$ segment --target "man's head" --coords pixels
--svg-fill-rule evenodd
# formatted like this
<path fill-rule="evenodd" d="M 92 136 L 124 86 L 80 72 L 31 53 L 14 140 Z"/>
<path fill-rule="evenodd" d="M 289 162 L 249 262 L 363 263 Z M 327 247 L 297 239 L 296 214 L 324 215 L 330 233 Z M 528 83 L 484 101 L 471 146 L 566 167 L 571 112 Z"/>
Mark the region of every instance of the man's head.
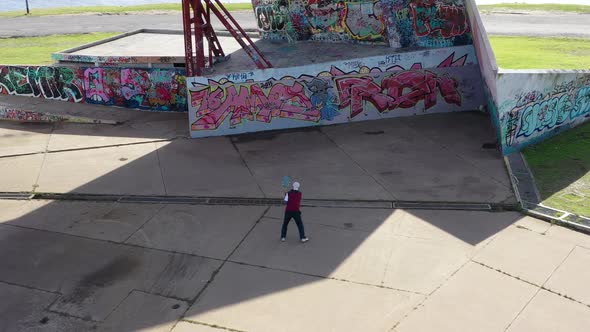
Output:
<path fill-rule="evenodd" d="M 300 184 L 299 182 L 294 182 L 293 185 L 292 184 L 294 190 L 299 190 Z"/>

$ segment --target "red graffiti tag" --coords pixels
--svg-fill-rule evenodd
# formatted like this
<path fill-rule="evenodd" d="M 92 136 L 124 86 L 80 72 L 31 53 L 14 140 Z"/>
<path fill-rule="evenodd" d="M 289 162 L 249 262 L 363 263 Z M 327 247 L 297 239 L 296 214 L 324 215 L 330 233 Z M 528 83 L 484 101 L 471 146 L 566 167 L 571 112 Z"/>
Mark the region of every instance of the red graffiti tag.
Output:
<path fill-rule="evenodd" d="M 210 130 L 218 128 L 231 113 L 230 125 L 234 126 L 242 123 L 242 119 L 253 120 L 269 123 L 273 117 L 278 117 L 317 122 L 321 116 L 319 111 L 313 110 L 311 102 L 305 94 L 304 86 L 300 82 L 296 82 L 291 86 L 280 83 L 274 85 L 266 92 L 259 84 L 231 85 L 227 87 L 218 86 L 213 88 L 215 90 L 205 89 L 198 91 L 191 91 L 191 105 L 198 108 L 196 114 L 198 120 L 192 124 L 192 130 Z"/>
<path fill-rule="evenodd" d="M 350 107 L 350 119 L 363 112 L 363 102 L 367 101 L 374 105 L 380 113 L 398 108 L 410 108 L 415 106 L 419 101 L 424 100 L 425 110 L 435 106 L 437 101 L 437 89 L 447 103 L 461 105 L 461 96 L 457 90 L 458 84 L 455 79 L 446 76 L 440 77 L 430 71 L 406 71 L 384 78 L 379 86 L 370 76 L 358 77 L 347 77 L 336 79 L 336 84 L 340 98 L 340 108 Z"/>
<path fill-rule="evenodd" d="M 428 36 L 438 31 L 443 38 L 448 38 L 462 35 L 467 32 L 469 27 L 465 11 L 465 7 L 461 6 L 450 5 L 450 6 L 441 4 L 434 1 L 428 0 L 422 3 L 411 3 L 411 9 L 413 20 L 414 30 L 418 36 Z"/>

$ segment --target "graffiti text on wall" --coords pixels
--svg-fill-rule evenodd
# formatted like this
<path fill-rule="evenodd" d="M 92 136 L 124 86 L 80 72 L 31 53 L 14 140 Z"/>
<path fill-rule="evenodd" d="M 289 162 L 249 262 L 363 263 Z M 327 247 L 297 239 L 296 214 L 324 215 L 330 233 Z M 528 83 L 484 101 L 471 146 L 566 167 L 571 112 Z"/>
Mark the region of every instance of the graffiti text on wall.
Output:
<path fill-rule="evenodd" d="M 457 89 L 458 84 L 455 79 L 447 76 L 439 77 L 430 71 L 406 71 L 382 78 L 381 84 L 376 83 L 371 76 L 359 77 L 345 77 L 336 79 L 336 85 L 339 92 L 341 108 L 350 107 L 350 117 L 353 118 L 363 112 L 365 100 L 369 102 L 381 113 L 399 108 L 412 108 L 420 101 L 424 101 L 425 111 L 437 104 L 437 93 L 438 91 L 447 103 L 461 106 L 461 96 Z"/>
<path fill-rule="evenodd" d="M 79 71 L 75 69 L 60 67 L 29 67 L 7 66 L 0 66 L 0 93 L 26 96 L 41 97 L 48 99 L 55 99 L 65 101 L 79 102 L 83 100 L 83 92 L 82 81 L 79 77 Z"/>
<path fill-rule="evenodd" d="M 413 22 L 415 31 L 418 36 L 426 36 L 438 33 L 444 38 L 448 38 L 462 35 L 468 31 L 467 15 L 463 6 L 447 5 L 429 1 L 420 2 L 418 1 L 411 4 L 411 10 L 413 18 Z"/>
<path fill-rule="evenodd" d="M 258 0 L 253 2 L 258 26 L 264 38 L 273 39 L 305 40 L 309 39 L 325 41 L 364 41 L 381 43 L 385 42 L 385 26 L 378 0 L 360 0 L 347 2 L 339 0 Z"/>
<path fill-rule="evenodd" d="M 416 108 L 420 101 L 424 102 L 423 110 L 427 110 L 436 105 L 439 93 L 447 104 L 461 105 L 462 100 L 457 80 L 445 73 L 441 75 L 431 71 L 414 69 L 388 72 L 373 70 L 366 74 L 360 74 L 356 71 L 347 73 L 333 66 L 330 75 L 318 75 L 318 77 L 302 76 L 296 79 L 283 79 L 261 82 L 235 83 L 228 81 L 218 82 L 210 81 L 208 85 L 193 84 L 196 90 L 190 91 L 190 104 L 196 114 L 196 120 L 192 124 L 192 130 L 215 130 L 229 117 L 230 127 L 238 126 L 245 120 L 270 123 L 273 118 L 284 118 L 317 123 L 321 120 L 331 121 L 340 114 L 348 114 L 348 119 L 352 119 L 365 111 L 369 103 L 380 113 L 386 113 L 399 108 Z"/>
<path fill-rule="evenodd" d="M 510 146 L 515 145 L 520 138 L 526 138 L 532 136 L 540 135 L 563 124 L 574 121 L 583 117 L 590 117 L 590 82 L 577 82 L 571 81 L 567 83 L 559 85 L 549 93 L 544 93 L 537 91 L 533 91 L 522 94 L 517 97 L 518 100 L 515 107 L 504 115 L 504 133 L 505 145 Z"/>
<path fill-rule="evenodd" d="M 400 48 L 416 46 L 429 47 L 447 47 L 472 44 L 472 37 L 463 0 L 381 0 L 380 4 L 386 24 L 390 47 Z"/>
<path fill-rule="evenodd" d="M 175 70 L 157 69 L 148 70 L 123 68 L 79 68 L 38 66 L 0 66 L 0 93 L 5 94 L 39 97 L 66 101 L 119 106 L 165 111 L 186 111 L 186 89 L 185 79 L 181 72 Z"/>

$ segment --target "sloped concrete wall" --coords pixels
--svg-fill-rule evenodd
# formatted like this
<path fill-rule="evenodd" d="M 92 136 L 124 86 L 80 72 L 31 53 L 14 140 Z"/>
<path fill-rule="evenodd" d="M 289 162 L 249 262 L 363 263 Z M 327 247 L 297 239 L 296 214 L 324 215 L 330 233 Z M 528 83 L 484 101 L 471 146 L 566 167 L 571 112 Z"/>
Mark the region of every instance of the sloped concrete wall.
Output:
<path fill-rule="evenodd" d="M 380 44 L 389 44 L 393 49 L 421 47 L 437 48 L 472 44 L 472 37 L 464 0 L 365 0 L 351 1 L 329 0 L 252 0 L 254 10 L 259 30 L 263 38 L 268 39 L 296 41 L 301 40 L 314 40 L 326 42 L 362 42 Z"/>
<path fill-rule="evenodd" d="M 481 78 L 473 45 L 425 51 L 412 52 L 316 64 L 298 67 L 270 69 L 226 74 L 213 77 L 197 77 L 187 78 L 191 137 L 219 136 L 257 131 L 332 124 L 442 112 L 462 111 L 478 109 L 485 102 L 481 85 Z"/>

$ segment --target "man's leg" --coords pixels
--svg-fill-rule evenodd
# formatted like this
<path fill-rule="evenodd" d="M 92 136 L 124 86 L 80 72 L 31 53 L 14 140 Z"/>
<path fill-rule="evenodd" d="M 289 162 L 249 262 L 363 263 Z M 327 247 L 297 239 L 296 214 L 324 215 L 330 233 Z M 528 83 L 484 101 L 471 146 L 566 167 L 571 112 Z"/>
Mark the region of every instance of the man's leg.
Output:
<path fill-rule="evenodd" d="M 296 212 L 295 214 L 294 212 L 293 218 L 294 218 L 297 225 L 299 231 L 300 239 L 302 239 L 306 238 L 305 233 L 305 232 L 301 217 L 301 212 Z"/>
<path fill-rule="evenodd" d="M 285 211 L 284 219 L 281 231 L 281 238 L 285 238 L 286 237 L 288 224 L 293 216 L 292 216 L 290 212 Z"/>

